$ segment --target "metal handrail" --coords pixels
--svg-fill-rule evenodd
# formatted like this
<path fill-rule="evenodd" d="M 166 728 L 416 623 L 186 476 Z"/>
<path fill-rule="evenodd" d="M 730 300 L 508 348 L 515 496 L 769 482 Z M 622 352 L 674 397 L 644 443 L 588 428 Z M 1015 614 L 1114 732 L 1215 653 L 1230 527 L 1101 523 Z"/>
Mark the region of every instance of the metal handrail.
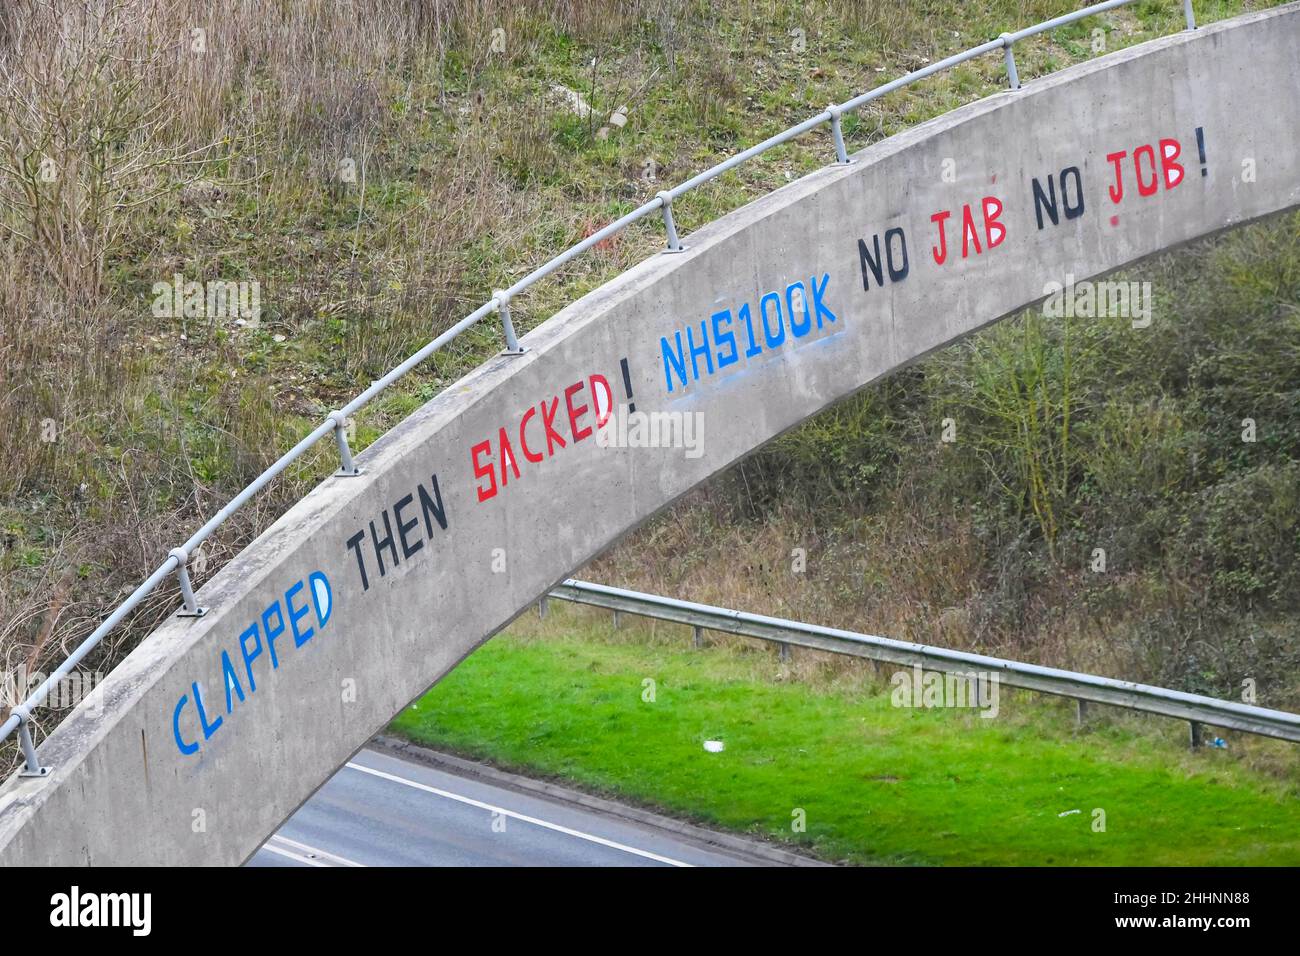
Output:
<path fill-rule="evenodd" d="M 1201 725 L 1227 728 L 1300 743 L 1300 715 L 1148 685 L 909 642 L 679 600 L 673 598 L 569 579 L 549 592 L 551 598 L 692 626 L 697 647 L 705 629 L 879 661 L 965 675 L 975 670 L 990 673 L 1005 685 L 1091 702 L 1101 703 L 1191 722 L 1193 747 L 1199 743 Z"/>
<path fill-rule="evenodd" d="M 664 252 L 683 252 L 672 212 L 674 200 L 730 170 L 823 124 L 829 124 L 839 166 L 850 163 L 841 128 L 841 115 L 884 95 L 959 64 L 999 49 L 1004 52 L 1009 86 L 1013 91 L 1021 87 L 1013 58 L 1013 43 L 1087 17 L 1130 4 L 1137 0 L 1106 0 L 987 42 L 910 73 L 826 110 L 721 162 L 673 188 L 660 192 L 651 200 L 565 250 L 506 289 L 494 291 L 489 300 L 401 363 L 340 409 L 329 414 L 324 421 L 248 485 L 182 545 L 170 551 L 165 561 L 25 700 L 14 707 L 0 729 L 0 743 L 17 727 L 26 762 L 25 774 L 44 775 L 36 758 L 29 727 L 31 713 L 91 649 L 168 576 L 175 572 L 182 597 L 181 616 L 201 617 L 207 610 L 197 604 L 187 568 L 190 555 L 242 505 L 332 430 L 341 460 L 337 477 L 353 477 L 361 473 L 354 463 L 346 432 L 347 419 L 443 346 L 494 311 L 501 319 L 506 355 L 520 355 L 526 350 L 518 344 L 510 312 L 511 299 L 597 244 L 657 211 L 663 216 L 667 240 Z M 1196 29 L 1191 0 L 1182 0 L 1188 30 Z"/>

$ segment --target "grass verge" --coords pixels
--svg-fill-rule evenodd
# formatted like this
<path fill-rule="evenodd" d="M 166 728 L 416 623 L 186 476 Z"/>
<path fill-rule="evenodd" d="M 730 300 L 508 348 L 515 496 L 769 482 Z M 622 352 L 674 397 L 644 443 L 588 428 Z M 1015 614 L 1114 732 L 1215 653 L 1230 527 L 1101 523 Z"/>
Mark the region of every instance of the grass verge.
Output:
<path fill-rule="evenodd" d="M 1300 813 L 1295 780 L 1277 779 L 1248 766 L 1235 749 L 1187 753 L 1180 744 L 1181 723 L 1105 716 L 1081 732 L 1073 728 L 1067 703 L 1002 689 L 999 717 L 982 720 L 975 711 L 904 709 L 891 706 L 887 676 L 875 676 L 870 667 L 824 666 L 798 651 L 793 673 L 771 651 L 730 640 L 694 651 L 685 636 L 642 623 L 611 634 L 607 616 L 555 605 L 547 621 L 522 620 L 480 649 L 394 721 L 391 730 L 415 742 L 472 756 L 513 770 L 546 776 L 703 823 L 796 845 L 827 859 L 863 864 L 974 865 L 1295 865 L 1300 862 Z M 723 740 L 723 753 L 705 752 L 704 740 Z M 804 832 L 793 831 L 800 810 L 807 820 Z"/>

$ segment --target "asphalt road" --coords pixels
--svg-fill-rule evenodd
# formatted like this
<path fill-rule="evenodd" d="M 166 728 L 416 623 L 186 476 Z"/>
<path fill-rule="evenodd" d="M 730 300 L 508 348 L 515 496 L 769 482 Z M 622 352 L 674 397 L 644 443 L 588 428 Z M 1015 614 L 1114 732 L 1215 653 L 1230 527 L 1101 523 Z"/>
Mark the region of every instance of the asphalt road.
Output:
<path fill-rule="evenodd" d="M 750 866 L 768 862 L 759 857 L 730 852 L 665 828 L 515 789 L 367 749 L 341 769 L 269 839 L 247 864 L 253 866 Z"/>

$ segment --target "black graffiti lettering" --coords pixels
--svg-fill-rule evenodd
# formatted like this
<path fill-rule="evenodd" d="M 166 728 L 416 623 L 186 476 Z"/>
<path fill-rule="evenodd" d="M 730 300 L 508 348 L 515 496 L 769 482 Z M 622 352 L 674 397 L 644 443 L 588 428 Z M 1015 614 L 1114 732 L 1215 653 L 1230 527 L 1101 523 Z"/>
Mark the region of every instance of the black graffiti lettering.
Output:
<path fill-rule="evenodd" d="M 397 525 L 397 529 L 402 549 L 402 557 L 409 560 L 416 553 L 423 548 L 424 541 L 417 539 L 413 545 L 408 542 L 408 533 L 419 525 L 419 518 L 413 517 L 407 522 L 402 521 L 402 509 L 411 504 L 414 499 L 414 494 L 407 494 L 394 505 L 394 515 Z"/>
<path fill-rule="evenodd" d="M 901 227 L 894 227 L 885 232 L 885 243 L 888 269 L 891 282 L 897 282 L 907 277 L 910 269 L 906 245 L 905 235 Z M 901 267 L 895 265 L 893 238 L 898 238 L 901 258 Z"/>
<path fill-rule="evenodd" d="M 1059 224 L 1059 215 L 1054 177 L 1050 173 L 1047 177 L 1048 192 L 1044 193 L 1042 186 L 1036 177 L 1032 180 L 1037 226 L 1040 231 L 1044 228 L 1043 215 L 1045 211 L 1054 226 Z"/>
<path fill-rule="evenodd" d="M 377 518 L 369 521 L 346 541 L 347 548 L 353 552 L 363 590 L 369 590 L 370 578 L 366 552 L 362 548 L 368 533 L 381 579 L 403 560 L 409 561 L 423 550 L 426 540 L 433 541 L 435 523 L 443 532 L 448 529 L 448 520 L 436 473 L 431 478 L 428 489 L 423 483 L 417 484 L 415 490 L 402 496 L 390 508 L 383 510 Z M 420 516 L 407 513 L 418 498 Z M 421 517 L 423 521 L 424 535 L 420 535 Z"/>
<path fill-rule="evenodd" d="M 1060 175 L 1062 200 L 1067 220 L 1071 220 L 1077 218 L 1083 214 L 1085 206 L 1080 170 L 1076 165 L 1063 169 Z M 1073 177 L 1075 202 L 1071 203 L 1068 179 Z"/>
<path fill-rule="evenodd" d="M 354 552 L 363 586 L 363 591 L 368 590 L 369 586 L 368 578 L 365 567 L 363 556 L 360 549 L 360 545 L 365 537 L 365 531 L 361 530 L 347 540 L 347 547 Z M 272 647 L 273 655 L 274 661 L 274 650 Z"/>
<path fill-rule="evenodd" d="M 891 282 L 897 282 L 907 277 L 910 269 L 904 231 L 900 226 L 887 229 L 884 235 L 884 254 L 882 262 L 880 234 L 873 234 L 871 247 L 862 239 L 858 239 L 858 246 L 864 291 L 870 291 L 870 278 L 874 276 L 877 287 L 883 287 L 886 270 Z"/>
<path fill-rule="evenodd" d="M 387 509 L 381 515 L 383 522 L 385 535 L 382 539 L 378 537 L 374 520 L 369 522 L 370 535 L 381 577 L 385 577 L 387 572 L 383 558 L 383 551 L 388 550 L 392 557 L 392 563 L 395 567 L 399 562 L 396 546 L 394 542 L 390 520 Z"/>
<path fill-rule="evenodd" d="M 431 515 L 442 531 L 446 531 L 448 524 L 445 509 L 441 497 L 436 473 L 430 478 L 433 490 L 433 498 L 429 495 L 422 484 L 417 486 L 417 491 L 420 501 L 428 537 L 432 539 L 433 531 Z"/>
<path fill-rule="evenodd" d="M 873 235 L 874 257 L 863 239 L 859 239 L 858 243 L 864 291 L 869 291 L 870 287 L 868 275 L 868 269 L 874 275 L 877 286 L 883 286 L 884 282 L 879 243 L 879 234 Z"/>
<path fill-rule="evenodd" d="M 1085 205 L 1081 181 L 1081 173 L 1077 166 L 1063 168 L 1060 173 L 1061 193 L 1060 200 L 1063 205 L 1066 219 L 1071 220 L 1083 215 Z M 1045 227 L 1044 212 L 1054 226 L 1059 224 L 1059 212 L 1055 178 L 1050 173 L 1047 177 L 1047 186 L 1046 191 L 1036 176 L 1032 181 L 1037 226 L 1040 231 Z M 1069 184 L 1073 180 L 1073 201 L 1071 200 Z"/>

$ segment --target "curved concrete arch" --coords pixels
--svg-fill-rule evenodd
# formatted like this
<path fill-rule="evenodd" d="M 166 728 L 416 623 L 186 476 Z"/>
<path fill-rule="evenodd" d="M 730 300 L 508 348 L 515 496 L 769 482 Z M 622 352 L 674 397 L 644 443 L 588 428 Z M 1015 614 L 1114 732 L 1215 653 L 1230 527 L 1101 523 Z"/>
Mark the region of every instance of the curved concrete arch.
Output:
<path fill-rule="evenodd" d="M 305 799 L 398 711 L 561 579 L 688 490 L 825 406 L 997 319 L 1043 299 L 1049 283 L 1098 276 L 1151 254 L 1300 204 L 1300 6 L 1293 4 L 1121 51 L 956 110 L 861 152 L 850 165 L 825 168 L 690 235 L 683 253 L 657 255 L 559 313 L 525 337 L 526 354 L 494 359 L 425 405 L 358 457 L 363 476 L 326 480 L 215 576 L 198 596 L 211 611 L 200 619 L 172 617 L 105 679 L 99 697 L 82 704 L 41 746 L 46 779 L 12 777 L 0 791 L 0 859 L 7 864 L 233 864 L 244 860 Z M 678 447 L 630 447 L 648 425 L 669 430 L 676 423 Z"/>

